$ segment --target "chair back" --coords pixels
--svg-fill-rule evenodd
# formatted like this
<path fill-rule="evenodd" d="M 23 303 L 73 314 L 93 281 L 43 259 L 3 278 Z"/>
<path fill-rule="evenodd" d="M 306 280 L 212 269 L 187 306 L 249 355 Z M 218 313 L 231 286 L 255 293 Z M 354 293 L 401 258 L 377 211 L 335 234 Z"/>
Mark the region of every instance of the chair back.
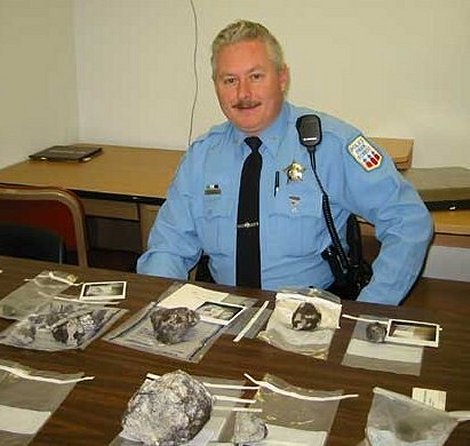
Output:
<path fill-rule="evenodd" d="M 59 263 L 64 263 L 66 259 L 66 251 L 64 243 L 61 237 L 55 233 L 42 228 L 25 225 L 2 223 L 0 221 L 0 255 L 41 260 Z"/>
<path fill-rule="evenodd" d="M 45 229 L 55 233 L 63 239 L 68 253 L 76 253 L 78 266 L 88 266 L 86 229 L 84 209 L 80 200 L 73 192 L 55 187 L 29 187 L 5 185 L 0 185 L 0 222 L 4 223 L 26 225 Z"/>

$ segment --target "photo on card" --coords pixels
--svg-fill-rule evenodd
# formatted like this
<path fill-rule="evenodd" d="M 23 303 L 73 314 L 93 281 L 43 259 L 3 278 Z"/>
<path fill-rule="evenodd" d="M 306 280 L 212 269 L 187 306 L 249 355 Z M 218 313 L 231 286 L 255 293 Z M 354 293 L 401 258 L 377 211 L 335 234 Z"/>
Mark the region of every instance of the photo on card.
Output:
<path fill-rule="evenodd" d="M 203 321 L 220 325 L 228 325 L 244 311 L 245 307 L 241 305 L 231 304 L 223 302 L 206 301 L 195 310 L 199 315 L 202 321 Z"/>
<path fill-rule="evenodd" d="M 105 282 L 85 282 L 82 286 L 80 297 L 80 300 L 88 301 L 105 300 L 116 300 L 125 299 L 126 295 L 126 288 L 127 282 L 123 281 L 107 281 Z"/>
<path fill-rule="evenodd" d="M 402 344 L 423 346 L 438 347 L 440 326 L 438 324 L 411 320 L 389 319 L 385 338 L 385 342 L 389 342 Z"/>

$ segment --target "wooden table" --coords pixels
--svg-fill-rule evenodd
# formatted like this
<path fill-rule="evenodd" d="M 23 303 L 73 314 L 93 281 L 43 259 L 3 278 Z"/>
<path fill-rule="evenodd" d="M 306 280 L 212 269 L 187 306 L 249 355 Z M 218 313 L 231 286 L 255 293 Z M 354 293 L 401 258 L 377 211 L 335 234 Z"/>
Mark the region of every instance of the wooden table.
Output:
<path fill-rule="evenodd" d="M 28 160 L 0 169 L 0 183 L 9 184 L 39 186 L 57 186 L 74 191 L 81 197 L 88 216 L 114 218 L 139 222 L 143 247 L 145 247 L 149 231 L 159 207 L 165 200 L 167 191 L 184 151 L 101 145 L 104 153 L 84 163 L 71 163 Z"/>
<path fill-rule="evenodd" d="M 439 349 L 425 348 L 421 377 L 417 377 L 345 367 L 340 365 L 354 326 L 354 321 L 343 320 L 341 329 L 336 331 L 327 361 L 317 360 L 279 350 L 259 340 L 242 339 L 237 345 L 232 342 L 232 337 L 225 335 L 218 339 L 199 364 L 191 364 L 129 349 L 100 340 L 95 341 L 84 350 L 48 353 L 0 346 L 0 356 L 36 368 L 68 373 L 82 372 L 97 377 L 92 381 L 79 383 L 34 439 L 32 445 L 106 445 L 120 432 L 120 422 L 129 399 L 142 382 L 147 371 L 160 374 L 182 368 L 191 374 L 240 379 L 245 371 L 258 378 L 269 372 L 295 385 L 318 390 L 330 390 L 343 389 L 345 393 L 358 393 L 361 397 L 341 401 L 327 445 L 342 446 L 355 445 L 362 439 L 372 396 L 372 387 L 378 386 L 407 395 L 411 394 L 412 387 L 423 387 L 447 391 L 447 410 L 470 410 L 470 331 L 467 326 L 470 315 L 470 300 L 463 298 L 470 296 L 470 284 L 434 280 L 424 281 L 424 287 L 417 286 L 413 292 L 422 294 L 432 301 L 436 310 L 410 307 L 393 307 L 345 302 L 343 311 L 352 314 L 366 313 L 439 322 L 443 328 Z M 0 297 L 5 295 L 44 269 L 53 268 L 77 273 L 82 280 L 128 280 L 128 298 L 123 305 L 134 312 L 155 298 L 169 286 L 171 281 L 163 279 L 113 271 L 54 265 L 41 262 L 0 257 Z M 470 423 L 462 423 L 454 431 L 447 445 L 470 445 Z M 249 290 L 237 290 L 243 294 L 268 299 L 274 298 L 271 293 Z M 0 329 L 8 327 L 9 321 L 0 320 Z M 212 286 L 217 289 L 234 290 L 226 287 Z M 444 299 L 445 306 L 438 305 Z"/>
<path fill-rule="evenodd" d="M 435 226 L 435 237 L 433 242 L 435 245 L 459 247 L 464 248 L 470 248 L 470 210 L 460 210 L 458 211 L 434 211 L 432 214 Z"/>

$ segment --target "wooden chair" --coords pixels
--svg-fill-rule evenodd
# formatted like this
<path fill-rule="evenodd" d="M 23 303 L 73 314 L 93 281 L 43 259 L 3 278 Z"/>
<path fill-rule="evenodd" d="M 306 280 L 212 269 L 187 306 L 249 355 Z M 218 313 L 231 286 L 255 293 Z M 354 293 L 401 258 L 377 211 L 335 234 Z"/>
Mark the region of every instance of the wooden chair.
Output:
<path fill-rule="evenodd" d="M 54 232 L 42 228 L 24 225 L 5 223 L 0 223 L 0 255 L 46 261 L 60 263 L 65 263 L 66 259 L 66 252 L 65 245 L 61 237 Z"/>
<path fill-rule="evenodd" d="M 83 206 L 78 197 L 71 191 L 53 187 L 29 187 L 6 185 L 0 185 L 0 222 L 4 223 L 24 225 L 41 228 L 51 231 L 61 237 L 65 244 L 67 255 L 67 261 L 76 256 L 76 263 L 81 266 L 88 266 L 88 254 L 85 218 Z"/>

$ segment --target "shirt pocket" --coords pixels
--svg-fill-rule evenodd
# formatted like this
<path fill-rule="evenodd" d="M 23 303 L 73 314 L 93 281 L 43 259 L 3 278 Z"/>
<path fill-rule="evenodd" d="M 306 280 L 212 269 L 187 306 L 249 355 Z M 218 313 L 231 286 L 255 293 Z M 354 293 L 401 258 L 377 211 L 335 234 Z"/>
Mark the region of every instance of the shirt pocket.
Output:
<path fill-rule="evenodd" d="M 227 196 L 223 197 L 219 195 L 205 195 L 202 202 L 202 206 L 196 214 L 196 226 L 198 234 L 202 242 L 203 250 L 208 254 L 224 254 L 229 255 L 233 249 L 233 200 L 230 200 Z"/>
<path fill-rule="evenodd" d="M 324 243 L 323 240 L 326 227 L 323 217 L 321 201 L 321 195 L 312 190 L 296 191 L 294 187 L 289 190 L 285 190 L 280 193 L 274 198 L 274 204 L 270 213 L 269 219 L 270 243 L 274 255 L 281 257 L 285 255 L 290 256 L 302 256 L 314 254 L 319 252 Z"/>

